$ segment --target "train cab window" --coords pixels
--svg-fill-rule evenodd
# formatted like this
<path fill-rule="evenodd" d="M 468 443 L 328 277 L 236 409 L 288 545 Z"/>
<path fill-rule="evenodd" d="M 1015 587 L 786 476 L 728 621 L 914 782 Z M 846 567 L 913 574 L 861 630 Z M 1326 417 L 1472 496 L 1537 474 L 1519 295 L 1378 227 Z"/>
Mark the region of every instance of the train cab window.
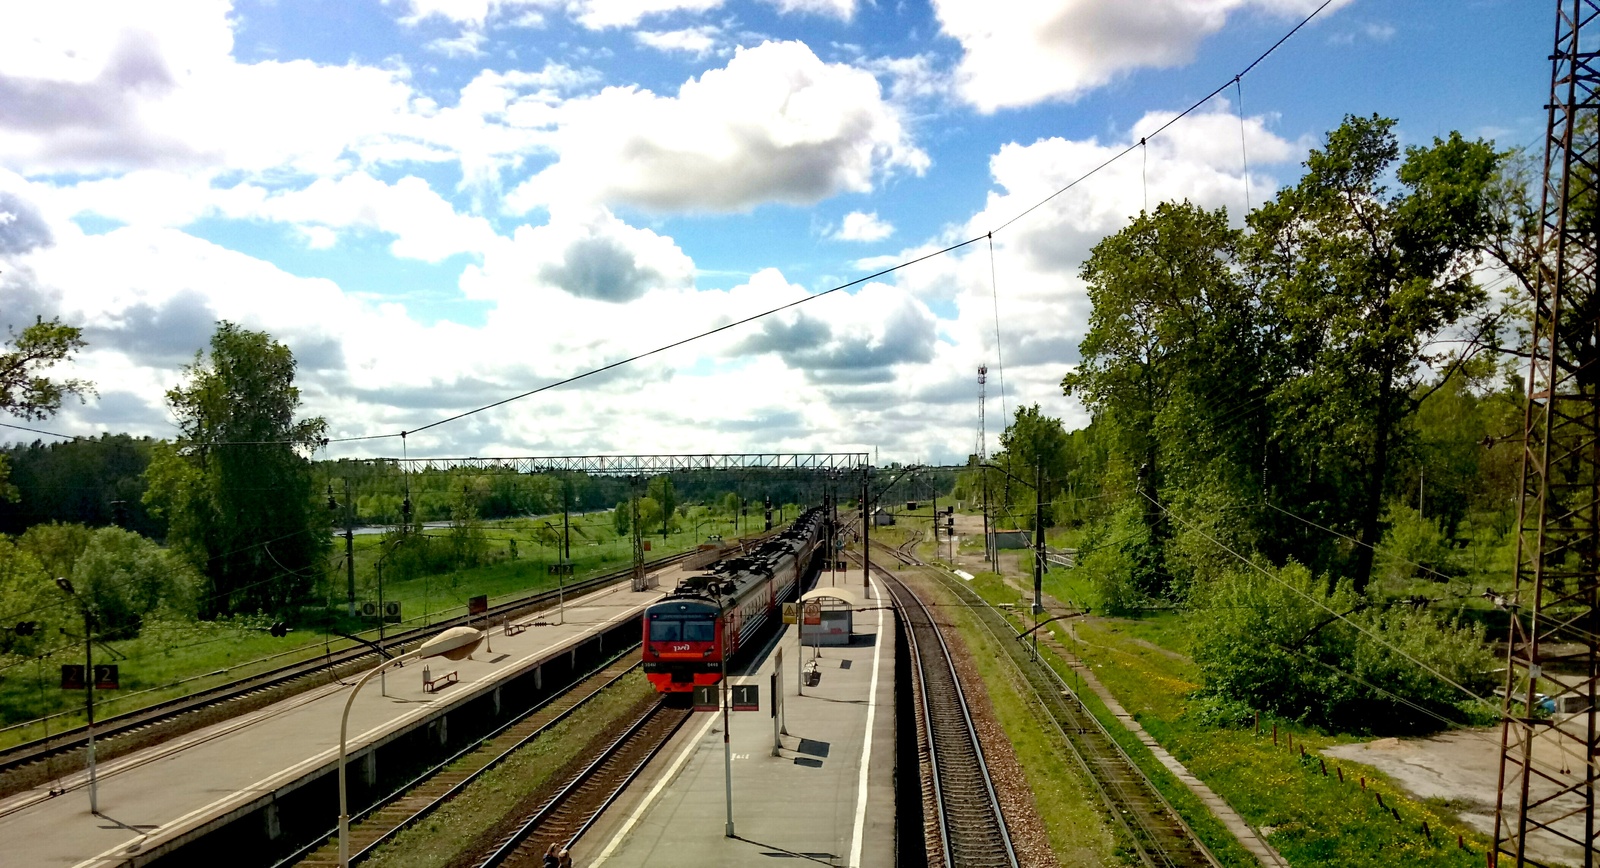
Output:
<path fill-rule="evenodd" d="M 715 640 L 714 620 L 707 618 L 685 621 L 683 639 L 692 642 L 711 642 Z"/>
<path fill-rule="evenodd" d="M 650 620 L 650 640 L 654 642 L 673 641 L 681 641 L 683 637 L 683 631 L 684 621 L 677 619 L 670 619 L 657 617 Z"/>

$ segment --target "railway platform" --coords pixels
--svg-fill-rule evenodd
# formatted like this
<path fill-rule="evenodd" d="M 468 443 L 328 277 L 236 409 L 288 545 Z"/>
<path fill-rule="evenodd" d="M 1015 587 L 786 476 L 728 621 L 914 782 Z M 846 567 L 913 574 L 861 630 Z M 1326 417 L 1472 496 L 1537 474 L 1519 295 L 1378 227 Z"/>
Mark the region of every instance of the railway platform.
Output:
<path fill-rule="evenodd" d="M 895 864 L 895 637 L 893 612 L 872 607 L 889 603 L 878 586 L 855 618 L 853 642 L 846 646 L 800 647 L 797 626 L 787 626 L 759 657 L 729 679 L 731 684 L 759 687 L 759 710 L 730 712 L 731 780 L 734 836 L 728 838 L 722 712 L 697 712 L 627 790 L 574 846 L 574 864 L 590 868 L 654 868 L 764 865 L 771 856 L 853 868 L 892 868 Z M 779 650 L 784 734 L 775 757 L 771 681 Z M 802 686 L 801 673 L 817 652 L 815 686 Z M 861 595 L 859 571 L 852 571 L 851 592 Z M 825 572 L 818 586 L 828 586 Z"/>
<path fill-rule="evenodd" d="M 337 767 L 340 717 L 350 688 L 348 681 L 317 688 L 251 714 L 229 719 L 170 741 L 102 763 L 98 770 L 99 816 L 91 814 L 84 772 L 63 776 L 66 793 L 52 796 L 47 785 L 0 800 L 0 832 L 5 864 L 91 868 L 138 865 L 283 797 Z M 352 757 L 429 724 L 443 737 L 445 714 L 576 648 L 592 636 L 634 618 L 661 595 L 659 588 L 635 593 L 624 583 L 566 601 L 559 624 L 554 610 L 517 619 L 531 625 L 511 636 L 498 627 L 489 632 L 489 644 L 461 662 L 416 661 L 386 674 L 381 691 L 376 679 L 361 692 L 350 712 L 349 750 Z M 431 662 L 435 680 L 447 669 L 457 672 L 457 682 L 434 692 L 424 689 L 424 662 Z M 670 588 L 677 576 L 661 572 L 661 585 Z M 364 774 L 359 759 L 350 765 L 352 775 Z M 322 828 L 332 827 L 338 816 L 330 812 Z"/>

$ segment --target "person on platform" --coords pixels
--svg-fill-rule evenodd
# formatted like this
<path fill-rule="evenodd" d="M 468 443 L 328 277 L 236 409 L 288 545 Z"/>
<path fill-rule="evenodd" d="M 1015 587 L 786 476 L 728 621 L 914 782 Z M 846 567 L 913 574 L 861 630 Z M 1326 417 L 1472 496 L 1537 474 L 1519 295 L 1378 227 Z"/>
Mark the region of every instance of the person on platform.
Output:
<path fill-rule="evenodd" d="M 561 868 L 562 862 L 562 857 L 565 853 L 558 842 L 552 842 L 548 846 L 542 858 L 542 868 Z"/>

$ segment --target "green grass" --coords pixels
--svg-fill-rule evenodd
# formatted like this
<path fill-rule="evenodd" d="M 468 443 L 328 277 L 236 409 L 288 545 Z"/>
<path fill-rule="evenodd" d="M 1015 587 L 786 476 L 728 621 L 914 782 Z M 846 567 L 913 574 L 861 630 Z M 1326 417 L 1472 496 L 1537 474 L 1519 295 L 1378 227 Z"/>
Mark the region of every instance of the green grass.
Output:
<path fill-rule="evenodd" d="M 1194 634 L 1188 615 L 1160 612 L 1143 618 L 1063 622 L 1049 626 L 1061 642 L 1092 668 L 1098 678 L 1153 737 L 1254 826 L 1297 868 L 1373 865 L 1378 853 L 1386 866 L 1481 866 L 1488 841 L 1464 824 L 1441 802 L 1411 798 L 1376 769 L 1342 760 L 1327 760 L 1325 777 L 1316 755 L 1324 747 L 1361 740 L 1357 736 L 1320 733 L 1279 720 L 1280 745 L 1272 745 L 1271 720 L 1263 720 L 1263 734 L 1206 726 L 1187 715 L 1190 694 L 1201 682 L 1198 670 L 1189 658 Z M 1254 861 L 1210 813 L 1105 707 L 1090 690 L 1079 691 L 1088 707 L 1225 865 L 1255 865 Z M 995 573 L 980 573 L 969 585 L 991 603 L 1017 603 L 1018 591 Z M 1054 570 L 1045 577 L 1045 591 L 1057 599 L 1085 600 L 1087 587 L 1068 570 Z M 1071 685 L 1074 675 L 1054 653 L 1043 655 Z M 1400 812 L 1400 820 L 1378 805 L 1374 793 Z M 1425 820 L 1433 835 L 1431 843 L 1420 831 Z M 1458 833 L 1466 841 L 1468 852 L 1455 847 Z M 1302 762 L 1298 749 L 1303 743 L 1310 757 Z M 1346 771 L 1344 783 L 1336 775 L 1340 766 Z M 1019 611 L 1014 622 L 1032 618 Z M 1287 747 L 1292 733 L 1296 749 Z"/>
<path fill-rule="evenodd" d="M 1075 625 L 1080 641 L 1074 641 L 1063 627 L 1058 634 L 1066 645 L 1094 668 L 1094 672 L 1150 734 L 1258 829 L 1272 829 L 1269 839 L 1294 866 L 1369 866 L 1380 852 L 1386 865 L 1481 866 L 1487 842 L 1440 806 L 1410 798 L 1374 769 L 1345 761 L 1328 761 L 1326 777 L 1315 755 L 1324 747 L 1358 740 L 1355 736 L 1327 735 L 1278 720 L 1280 743 L 1275 747 L 1269 731 L 1274 721 L 1263 720 L 1263 733 L 1203 726 L 1186 715 L 1188 696 L 1200 679 L 1194 664 L 1141 644 L 1136 639 L 1184 654 L 1189 643 L 1184 615 L 1163 615 L 1132 622 L 1097 622 Z M 1399 811 L 1401 819 L 1378 807 L 1374 792 Z M 1473 852 L 1456 849 L 1455 835 L 1462 834 Z M 1431 844 L 1420 831 L 1425 820 L 1434 834 Z M 1347 779 L 1340 783 L 1336 771 L 1342 765 Z M 1298 749 L 1303 744 L 1310 757 L 1302 761 Z M 1367 791 L 1357 782 L 1366 777 Z M 1291 734 L 1296 748 L 1287 747 Z"/>

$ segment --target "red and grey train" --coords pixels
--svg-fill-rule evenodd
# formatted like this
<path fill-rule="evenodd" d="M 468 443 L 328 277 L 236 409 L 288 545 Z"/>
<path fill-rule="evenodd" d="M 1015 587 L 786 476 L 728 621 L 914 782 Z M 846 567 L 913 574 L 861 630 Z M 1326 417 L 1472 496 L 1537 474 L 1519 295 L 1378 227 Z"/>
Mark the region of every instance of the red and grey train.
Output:
<path fill-rule="evenodd" d="M 799 585 L 823 537 L 824 510 L 814 508 L 802 514 L 791 527 L 744 554 L 715 563 L 702 574 L 683 579 L 673 592 L 645 610 L 643 621 L 643 665 L 647 677 L 659 693 L 690 692 L 697 685 L 713 685 L 720 680 L 724 660 L 734 657 L 770 619 L 777 617 L 780 606 Z"/>

